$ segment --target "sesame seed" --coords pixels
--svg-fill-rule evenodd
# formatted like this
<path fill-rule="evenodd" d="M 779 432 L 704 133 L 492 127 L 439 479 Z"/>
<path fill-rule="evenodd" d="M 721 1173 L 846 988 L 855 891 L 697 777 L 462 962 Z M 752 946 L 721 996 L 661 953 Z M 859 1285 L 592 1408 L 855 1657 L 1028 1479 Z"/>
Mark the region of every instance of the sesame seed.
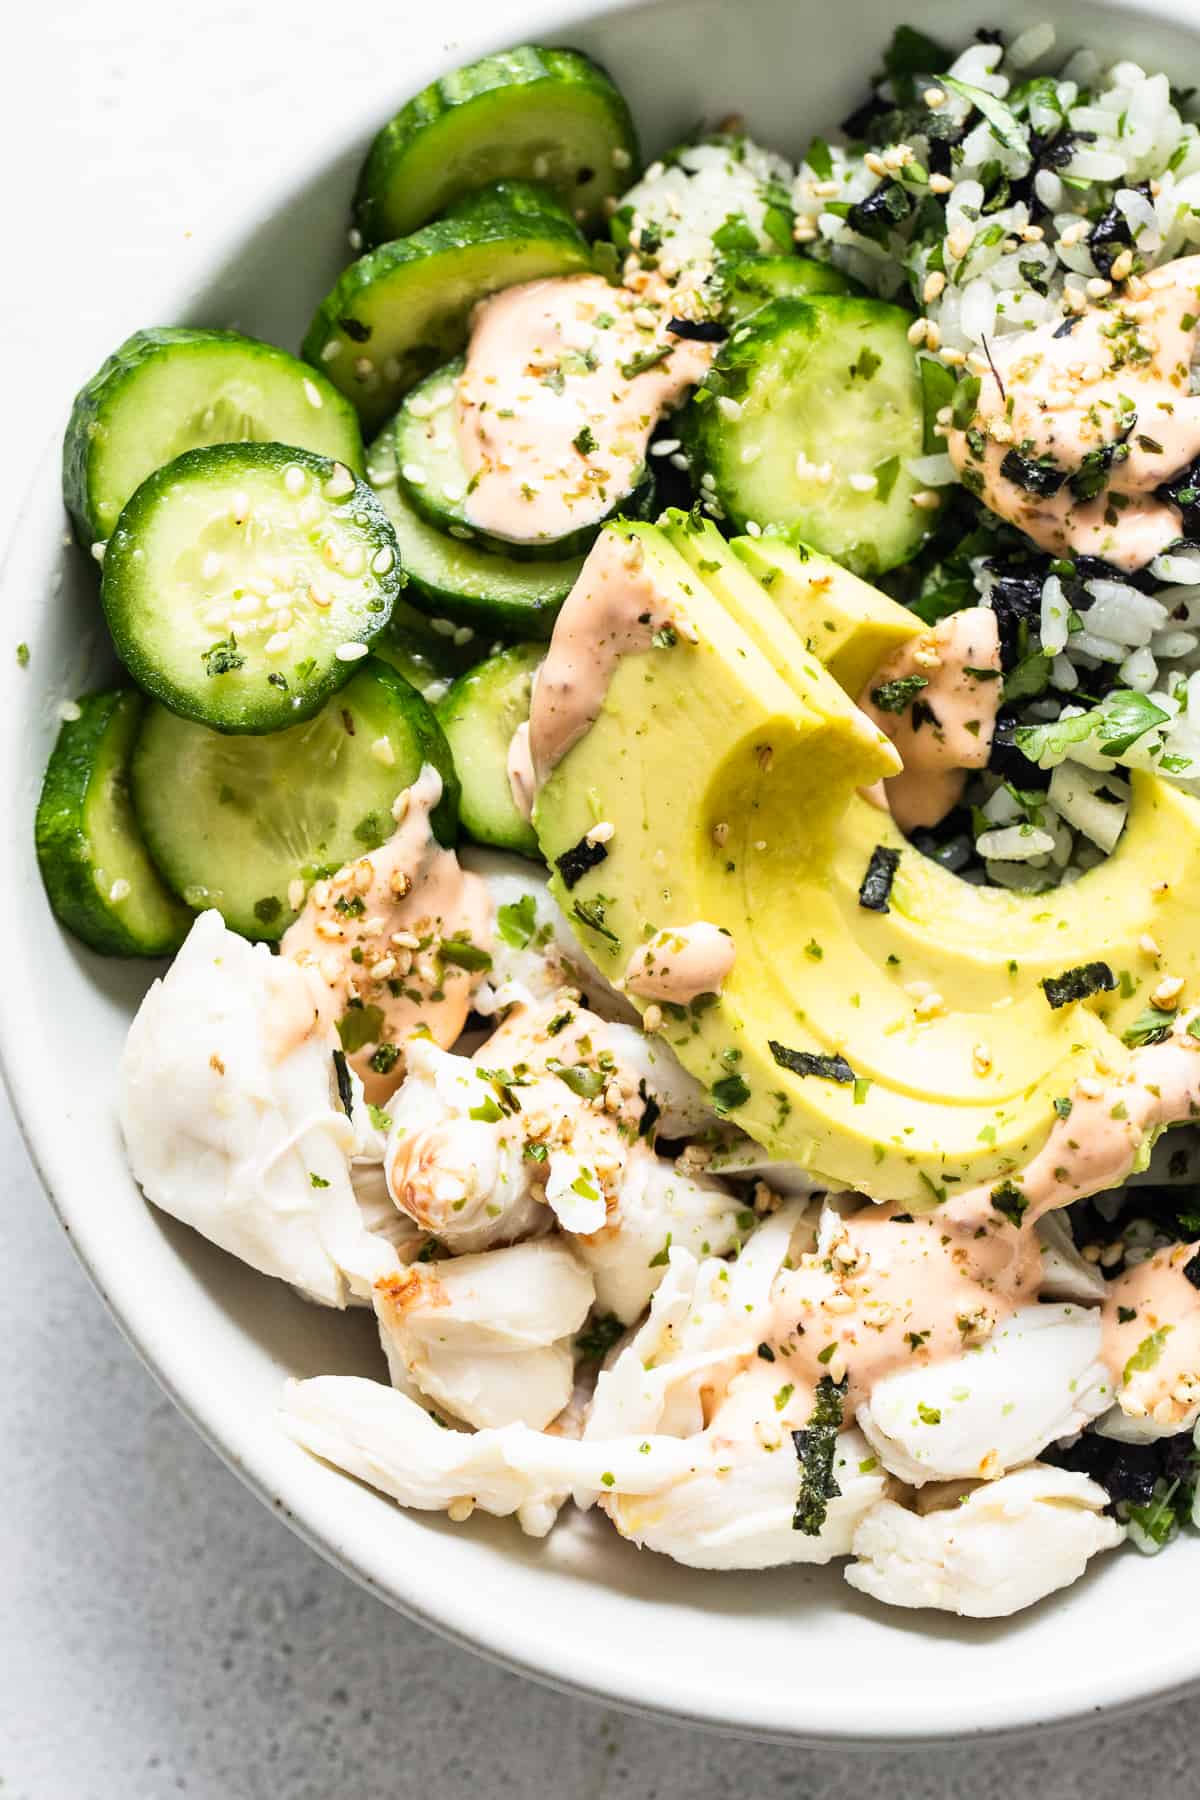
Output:
<path fill-rule="evenodd" d="M 1099 299 L 1107 297 L 1112 291 L 1112 282 L 1102 277 L 1094 277 L 1088 279 L 1085 284 L 1085 293 L 1089 299 Z"/>
<path fill-rule="evenodd" d="M 793 240 L 798 243 L 814 242 L 818 234 L 814 225 L 802 220 L 797 220 L 793 228 Z"/>
<path fill-rule="evenodd" d="M 728 839 L 730 829 L 727 822 L 722 821 L 715 824 L 712 830 L 712 837 L 715 844 L 719 847 L 723 847 Z"/>
<path fill-rule="evenodd" d="M 130 882 L 124 878 L 119 878 L 113 881 L 109 890 L 109 901 L 118 904 L 128 898 L 132 890 Z"/>
<path fill-rule="evenodd" d="M 287 891 L 287 898 L 289 909 L 294 912 L 299 912 L 305 903 L 305 885 L 301 879 L 295 878 L 289 883 Z"/>
<path fill-rule="evenodd" d="M 650 454 L 656 456 L 669 456 L 678 452 L 681 446 L 681 441 L 677 438 L 666 438 L 658 441 L 651 447 Z"/>
<path fill-rule="evenodd" d="M 643 1028 L 648 1033 L 655 1033 L 661 1028 L 663 1021 L 663 1014 L 661 1008 L 654 1003 L 647 1007 L 643 1017 Z"/>
<path fill-rule="evenodd" d="M 391 808 L 393 820 L 397 823 L 401 823 L 406 817 L 409 807 L 409 792 L 405 788 L 396 798 Z"/>
<path fill-rule="evenodd" d="M 390 956 L 385 956 L 369 967 L 369 974 L 372 979 L 378 981 L 385 980 L 394 973 L 396 966 L 395 959 Z"/>
<path fill-rule="evenodd" d="M 934 85 L 924 90 L 922 97 L 924 104 L 931 110 L 937 110 L 946 102 L 946 94 L 944 90 Z"/>
<path fill-rule="evenodd" d="M 344 465 L 335 463 L 331 474 L 324 484 L 324 494 L 329 499 L 342 498 L 352 493 L 355 487 L 354 477 Z"/>
<path fill-rule="evenodd" d="M 94 542 L 91 547 L 91 553 L 93 557 L 98 563 L 102 563 L 107 549 L 107 540 Z"/>
<path fill-rule="evenodd" d="M 924 343 L 926 336 L 928 322 L 923 318 L 919 318 L 912 323 L 908 329 L 907 334 L 908 342 L 915 347 Z"/>
<path fill-rule="evenodd" d="M 1126 249 L 1118 254 L 1111 263 L 1110 274 L 1113 281 L 1118 282 L 1124 281 L 1132 271 L 1133 263 L 1133 251 Z"/>
<path fill-rule="evenodd" d="M 941 360 L 945 366 L 953 368 L 961 367 L 966 361 L 965 353 L 959 349 L 951 347 L 947 347 L 940 350 L 939 354 Z"/>
<path fill-rule="evenodd" d="M 62 700 L 56 710 L 60 720 L 66 723 L 78 721 L 82 717 L 80 705 L 75 700 Z"/>
<path fill-rule="evenodd" d="M 923 303 L 929 304 L 937 300 L 946 287 L 946 276 L 940 271 L 933 271 L 927 276 L 923 289 Z"/>
<path fill-rule="evenodd" d="M 931 174 L 929 181 L 929 187 L 931 192 L 937 195 L 943 195 L 948 193 L 953 189 L 954 183 L 950 177 L 940 174 Z"/>
<path fill-rule="evenodd" d="M 585 834 L 585 841 L 590 845 L 605 844 L 613 839 L 615 828 L 611 821 L 604 820 L 597 823 Z"/>
<path fill-rule="evenodd" d="M 1125 1246 L 1123 1240 L 1117 1240 L 1102 1249 L 1099 1259 L 1099 1263 L 1102 1268 L 1113 1268 L 1124 1258 Z"/>
<path fill-rule="evenodd" d="M 357 642 L 346 642 L 336 647 L 335 656 L 339 661 L 348 663 L 356 661 L 368 655 L 368 645 Z"/>
<path fill-rule="evenodd" d="M 973 241 L 973 234 L 970 228 L 966 226 L 959 226 L 950 232 L 946 241 L 951 255 L 955 260 L 962 260 L 967 254 Z"/>
<path fill-rule="evenodd" d="M 817 198 L 831 198 L 836 196 L 840 190 L 840 183 L 835 180 L 821 180 L 808 184 L 812 195 Z"/>
<path fill-rule="evenodd" d="M 427 479 L 425 471 L 419 466 L 411 463 L 405 463 L 401 469 L 401 474 L 404 480 L 413 485 L 423 485 Z"/>
<path fill-rule="evenodd" d="M 371 748 L 371 753 L 375 760 L 384 766 L 394 766 L 395 760 L 395 752 L 390 739 L 386 736 L 382 736 L 373 741 Z"/>
<path fill-rule="evenodd" d="M 267 640 L 264 646 L 264 653 L 272 656 L 282 654 L 287 648 L 290 642 L 290 632 L 286 630 L 280 630 L 272 634 Z"/>
<path fill-rule="evenodd" d="M 330 339 L 323 347 L 320 353 L 321 362 L 330 363 L 341 354 L 343 346 L 339 339 Z"/>
<path fill-rule="evenodd" d="M 1061 233 L 1059 242 L 1062 247 L 1071 248 L 1079 244 L 1088 234 L 1089 227 L 1086 221 L 1078 221 L 1068 227 Z"/>
<path fill-rule="evenodd" d="M 467 1521 L 471 1516 L 475 1508 L 475 1501 L 469 1495 L 453 1499 L 447 1507 L 447 1515 L 451 1522 L 458 1523 Z M 614 159 L 617 153 L 613 151 Z"/>
<path fill-rule="evenodd" d="M 319 608 L 324 609 L 328 608 L 332 603 L 331 597 L 324 590 L 319 588 L 314 584 L 309 584 L 308 595 L 313 604 Z"/>
<path fill-rule="evenodd" d="M 315 408 L 320 409 L 323 405 L 323 398 L 319 390 L 311 380 L 306 378 L 303 383 L 303 389 L 307 402 Z"/>
<path fill-rule="evenodd" d="M 865 167 L 873 174 L 880 177 L 886 175 L 888 171 L 883 159 L 877 152 L 867 152 L 863 159 Z"/>
<path fill-rule="evenodd" d="M 1158 983 L 1151 995 L 1151 1002 L 1157 1009 L 1166 1010 L 1174 1008 L 1184 988 L 1184 980 L 1180 977 L 1166 977 Z"/>
<path fill-rule="evenodd" d="M 621 170 L 627 170 L 631 165 L 632 159 L 629 151 L 621 146 L 614 146 L 611 152 L 611 161 L 614 168 Z"/>
<path fill-rule="evenodd" d="M 911 504 L 919 510 L 928 511 L 939 509 L 941 502 L 941 497 L 939 493 L 931 489 L 919 490 L 911 497 Z"/>
<path fill-rule="evenodd" d="M 853 472 L 848 477 L 848 484 L 853 491 L 864 494 L 872 492 L 878 487 L 877 477 L 873 473 L 865 472 Z"/>
<path fill-rule="evenodd" d="M 738 420 L 742 415 L 742 404 L 728 396 L 723 395 L 718 398 L 717 404 L 718 410 L 722 417 L 731 420 Z"/>
<path fill-rule="evenodd" d="M 1148 933 L 1143 933 L 1138 939 L 1138 949 L 1147 956 L 1156 959 L 1161 956 L 1161 951 L 1155 939 Z"/>
<path fill-rule="evenodd" d="M 473 640 L 474 632 L 471 627 L 463 625 L 458 627 L 453 633 L 451 640 L 455 647 L 463 647 Z"/>

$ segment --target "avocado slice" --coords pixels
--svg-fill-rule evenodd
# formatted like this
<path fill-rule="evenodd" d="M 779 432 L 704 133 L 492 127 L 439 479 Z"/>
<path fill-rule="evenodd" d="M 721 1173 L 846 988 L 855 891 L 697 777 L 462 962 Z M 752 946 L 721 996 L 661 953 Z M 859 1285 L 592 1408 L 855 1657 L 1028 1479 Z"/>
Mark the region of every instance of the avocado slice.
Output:
<path fill-rule="evenodd" d="M 806 644 L 848 693 L 857 698 L 872 675 L 896 649 L 926 628 L 920 619 L 864 580 L 809 547 L 783 538 L 740 536 L 730 546 Z"/>
<path fill-rule="evenodd" d="M 610 976 L 620 978 L 633 951 L 656 931 L 707 920 L 733 934 L 737 956 L 720 994 L 663 1010 L 663 1034 L 724 1111 L 769 1151 L 863 1192 L 920 1206 L 1023 1166 L 1046 1139 L 1058 1100 L 1082 1077 L 1121 1065 L 1120 1033 L 1144 1007 L 1161 973 L 1197 976 L 1187 898 L 1200 880 L 1200 805 L 1151 775 L 1134 775 L 1131 820 L 1114 856 L 1074 884 L 1044 897 L 973 887 L 921 856 L 857 790 L 895 769 L 894 754 L 718 533 L 677 516 L 665 526 L 609 526 L 636 543 L 665 605 L 692 622 L 696 636 L 620 660 L 598 720 L 552 773 L 539 794 L 534 825 L 551 867 L 601 819 L 614 824 L 605 859 L 566 886 L 558 873 L 552 884 L 582 943 Z M 1108 962 L 1120 986 L 1081 1004 L 1051 1008 L 1039 982 L 1092 959 Z M 885 913 L 863 908 L 858 893 L 872 852 L 881 845 L 899 858 Z M 1140 943 L 1149 932 L 1161 953 L 1155 958 Z"/>

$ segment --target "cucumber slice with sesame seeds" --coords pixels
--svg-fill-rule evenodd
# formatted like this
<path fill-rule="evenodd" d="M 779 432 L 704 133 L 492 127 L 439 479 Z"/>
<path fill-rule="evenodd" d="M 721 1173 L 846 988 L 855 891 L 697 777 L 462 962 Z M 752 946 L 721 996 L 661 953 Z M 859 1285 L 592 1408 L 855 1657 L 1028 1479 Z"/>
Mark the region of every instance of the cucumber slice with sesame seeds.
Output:
<path fill-rule="evenodd" d="M 520 180 L 500 180 L 462 195 L 446 208 L 442 216 L 445 220 L 464 220 L 486 218 L 501 214 L 509 217 L 550 218 L 574 229 L 576 222 L 568 206 L 552 189 L 543 183 Z"/>
<path fill-rule="evenodd" d="M 913 503 L 921 484 L 908 472 L 908 460 L 921 456 L 924 432 L 921 383 L 908 331 L 912 316 L 899 307 L 866 297 L 814 295 L 773 300 L 736 327 L 718 354 L 686 420 L 692 455 L 705 491 L 738 530 L 778 528 L 791 534 L 868 578 L 910 559 L 927 535 L 933 512 Z"/>
<path fill-rule="evenodd" d="M 78 716 L 63 722 L 46 771 L 35 822 L 35 842 L 40 869 L 51 905 L 60 922 L 76 937 L 99 953 L 112 956 L 166 956 L 180 948 L 193 916 L 164 885 L 152 864 L 138 828 L 129 795 L 129 758 L 148 702 L 133 688 L 87 695 L 78 702 Z"/>
<path fill-rule="evenodd" d="M 602 222 L 606 197 L 619 193 L 637 178 L 638 144 L 628 105 L 606 72 L 589 57 L 575 50 L 521 46 L 483 58 L 434 82 L 409 101 L 377 134 L 360 175 L 354 203 L 354 220 L 367 245 L 408 234 L 445 211 L 458 195 L 502 178 L 534 178 L 560 193 L 576 218 L 589 225 Z"/>
<path fill-rule="evenodd" d="M 388 625 L 373 642 L 371 654 L 397 671 L 434 706 L 441 699 L 455 679 L 475 663 L 480 653 L 474 631 L 467 627 L 456 628 L 451 621 L 439 620 L 436 627 L 430 619 L 402 600 L 394 608 Z"/>
<path fill-rule="evenodd" d="M 644 469 L 636 487 L 590 523 L 557 539 L 506 540 L 470 524 L 467 508 L 470 483 L 458 444 L 454 396 L 464 367 L 462 359 L 453 360 L 411 390 L 395 419 L 395 444 L 399 485 L 414 508 L 433 526 L 464 543 L 476 543 L 486 551 L 523 561 L 585 554 L 607 518 L 618 516 L 644 518 L 654 509 L 654 484 L 649 469 Z"/>
<path fill-rule="evenodd" d="M 362 444 L 355 410 L 325 377 L 283 350 L 233 332 L 190 328 L 157 328 L 138 331 L 121 345 L 77 395 L 64 439 L 63 497 L 83 546 L 108 539 L 125 503 L 149 475 L 187 450 L 222 442 L 253 441 L 293 444 L 336 459 L 359 474 L 362 468 Z"/>
<path fill-rule="evenodd" d="M 131 791 L 138 822 L 156 865 L 171 888 L 196 910 L 215 906 L 231 928 L 252 939 L 275 940 L 293 922 L 309 883 L 384 841 L 394 831 L 392 806 L 397 795 L 431 762 L 441 773 L 445 790 L 431 818 L 440 842 L 455 841 L 459 786 L 444 736 L 428 703 L 394 670 L 371 657 L 314 718 L 280 732 L 258 737 L 223 735 L 153 704 L 148 708 L 131 762 Z"/>
<path fill-rule="evenodd" d="M 449 744 L 461 786 L 460 819 L 463 828 L 475 841 L 540 859 L 537 836 L 514 802 L 508 778 L 508 755 L 513 735 L 529 716 L 533 674 L 545 655 L 545 645 L 516 645 L 495 654 L 460 677 L 438 705 L 437 714 Z"/>
<path fill-rule="evenodd" d="M 189 451 L 146 479 L 123 509 L 103 556 L 102 599 L 117 650 L 140 685 L 174 711 L 225 732 L 275 731 L 312 715 L 345 680 L 387 619 L 403 581 L 394 532 L 371 490 L 342 464 L 285 445 L 234 443 Z"/>
<path fill-rule="evenodd" d="M 861 294 L 866 292 L 858 283 L 831 264 L 801 255 L 750 256 L 738 262 L 728 277 L 722 302 L 722 318 L 736 323 L 774 299 L 785 297 L 802 297 L 812 294 Z"/>
<path fill-rule="evenodd" d="M 371 445 L 368 455 L 368 477 L 394 528 L 408 585 L 405 597 L 437 622 L 450 622 L 479 632 L 486 642 L 490 636 L 549 639 L 558 611 L 583 567 L 581 556 L 552 561 L 521 561 L 488 552 L 428 525 L 412 505 L 397 478 L 394 428 L 390 424 Z"/>
<path fill-rule="evenodd" d="M 558 217 L 508 211 L 498 206 L 464 219 L 440 221 L 397 241 L 384 244 L 348 267 L 318 310 L 303 343 L 303 355 L 353 401 L 366 428 L 374 431 L 393 413 L 410 386 L 461 350 L 467 339 L 470 312 L 477 301 L 501 289 L 539 278 L 587 272 L 591 266 L 589 247 L 579 231 Z"/>

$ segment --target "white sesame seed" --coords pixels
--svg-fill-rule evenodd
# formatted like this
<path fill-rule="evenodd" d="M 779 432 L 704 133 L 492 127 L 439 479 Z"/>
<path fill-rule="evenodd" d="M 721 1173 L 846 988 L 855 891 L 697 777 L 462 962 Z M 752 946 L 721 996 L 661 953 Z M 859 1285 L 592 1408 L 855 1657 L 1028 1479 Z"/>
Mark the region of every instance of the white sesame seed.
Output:
<path fill-rule="evenodd" d="M 1086 221 L 1079 221 L 1067 227 L 1060 235 L 1059 242 L 1062 247 L 1071 248 L 1079 244 L 1088 235 L 1089 227 Z"/>
<path fill-rule="evenodd" d="M 351 494 L 355 487 L 354 477 L 344 465 L 335 463 L 331 474 L 324 484 L 324 493 L 327 499 L 339 499 Z"/>
<path fill-rule="evenodd" d="M 132 890 L 130 882 L 122 877 L 114 880 L 109 890 L 109 901 L 118 904 L 128 898 Z"/>
<path fill-rule="evenodd" d="M 1165 1010 L 1174 1007 L 1184 988 L 1184 980 L 1180 977 L 1166 977 L 1158 983 L 1151 995 L 1152 1004 L 1157 1008 Z"/>
<path fill-rule="evenodd" d="M 390 739 L 386 736 L 382 736 L 373 741 L 371 748 L 371 753 L 375 760 L 384 766 L 394 766 L 395 760 L 395 752 Z"/>
<path fill-rule="evenodd" d="M 91 547 L 91 553 L 93 557 L 98 563 L 102 563 L 107 549 L 107 540 L 94 542 Z"/>
<path fill-rule="evenodd" d="M 912 496 L 911 504 L 919 510 L 930 511 L 938 509 L 941 504 L 941 495 L 934 490 L 926 489 L 919 491 Z"/>
<path fill-rule="evenodd" d="M 878 485 L 877 478 L 873 473 L 865 472 L 853 472 L 848 477 L 848 484 L 853 491 L 865 494 L 874 491 Z"/>
<path fill-rule="evenodd" d="M 287 891 L 287 898 L 289 909 L 294 912 L 299 912 L 305 903 L 305 884 L 301 879 L 295 878 L 289 883 Z"/>
<path fill-rule="evenodd" d="M 322 348 L 320 355 L 322 363 L 331 363 L 341 354 L 343 346 L 339 339 L 330 339 Z"/>
<path fill-rule="evenodd" d="M 287 648 L 290 642 L 290 633 L 284 630 L 275 632 L 272 636 L 268 638 L 264 646 L 264 652 L 268 655 L 278 655 L 283 653 Z"/>
<path fill-rule="evenodd" d="M 368 655 L 368 645 L 357 642 L 346 642 L 336 647 L 335 656 L 339 661 L 350 663 L 358 660 Z"/>
<path fill-rule="evenodd" d="M 730 420 L 738 420 L 742 415 L 742 404 L 729 396 L 722 395 L 718 399 L 717 404 L 718 410 L 723 418 Z"/>
<path fill-rule="evenodd" d="M 323 405 L 323 398 L 319 390 L 311 380 L 306 378 L 303 383 L 304 394 L 309 404 L 315 408 L 320 409 Z"/>
<path fill-rule="evenodd" d="M 647 1033 L 657 1032 L 661 1027 L 663 1020 L 663 1014 L 661 1008 L 654 1003 L 647 1007 L 643 1017 L 643 1026 Z"/>
<path fill-rule="evenodd" d="M 56 709 L 59 719 L 64 722 L 74 722 L 79 720 L 82 715 L 80 706 L 73 700 L 62 700 Z"/>
<path fill-rule="evenodd" d="M 401 474 L 404 480 L 413 485 L 423 485 L 427 479 L 425 471 L 419 466 L 411 463 L 404 463 L 401 469 Z"/>
<path fill-rule="evenodd" d="M 944 90 L 935 86 L 931 86 L 923 92 L 922 97 L 925 105 L 931 110 L 936 110 L 946 103 L 946 94 Z"/>
<path fill-rule="evenodd" d="M 585 835 L 585 840 L 590 846 L 610 842 L 614 836 L 615 828 L 612 822 L 606 820 L 596 823 Z"/>
<path fill-rule="evenodd" d="M 1139 950 L 1147 956 L 1156 959 L 1160 957 L 1161 953 L 1158 943 L 1150 933 L 1144 933 L 1139 937 L 1138 944 Z"/>
<path fill-rule="evenodd" d="M 631 166 L 632 158 L 630 152 L 622 146 L 614 146 L 611 152 L 611 161 L 614 168 L 621 170 L 626 170 Z"/>
<path fill-rule="evenodd" d="M 1085 292 L 1089 299 L 1100 299 L 1109 296 L 1112 291 L 1112 282 L 1101 277 L 1095 277 L 1087 280 L 1085 284 Z"/>
<path fill-rule="evenodd" d="M 930 175 L 929 184 L 930 191 L 934 194 L 941 195 L 949 193 L 955 184 L 950 177 L 938 173 Z"/>
<path fill-rule="evenodd" d="M 455 629 L 451 640 L 456 647 L 462 647 L 468 644 L 473 640 L 474 632 L 472 628 L 464 625 Z"/>
<path fill-rule="evenodd" d="M 937 300 L 946 286 L 946 278 L 943 272 L 934 270 L 927 276 L 923 289 L 923 300 L 925 304 L 929 304 Z"/>

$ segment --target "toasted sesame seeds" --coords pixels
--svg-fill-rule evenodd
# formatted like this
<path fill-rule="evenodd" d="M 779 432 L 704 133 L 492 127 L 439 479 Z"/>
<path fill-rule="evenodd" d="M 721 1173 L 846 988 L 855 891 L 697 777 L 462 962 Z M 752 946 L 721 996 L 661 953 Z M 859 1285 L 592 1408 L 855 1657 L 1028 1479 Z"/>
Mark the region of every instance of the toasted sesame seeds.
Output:
<path fill-rule="evenodd" d="M 1143 933 L 1138 940 L 1138 947 L 1141 953 L 1156 960 L 1161 957 L 1161 951 L 1157 942 L 1151 934 Z"/>
<path fill-rule="evenodd" d="M 1160 1010 L 1174 1010 L 1184 987 L 1184 980 L 1180 977 L 1164 977 L 1155 988 L 1150 996 L 1152 1005 Z"/>
<path fill-rule="evenodd" d="M 615 828 L 611 821 L 603 820 L 592 826 L 585 835 L 585 842 L 591 845 L 606 844 L 614 838 Z"/>
<path fill-rule="evenodd" d="M 462 1496 L 451 1501 L 447 1507 L 447 1515 L 451 1522 L 460 1523 L 469 1520 L 475 1509 L 474 1499 L 469 1496 Z"/>
<path fill-rule="evenodd" d="M 928 275 L 923 286 L 922 295 L 924 304 L 931 304 L 939 298 L 946 286 L 946 278 L 943 272 L 935 270 Z"/>
<path fill-rule="evenodd" d="M 941 495 L 936 491 L 931 489 L 919 490 L 911 497 L 911 505 L 919 510 L 930 511 L 938 509 L 941 504 Z"/>
<path fill-rule="evenodd" d="M 346 642 L 337 646 L 334 656 L 341 662 L 349 663 L 359 660 L 368 654 L 368 646 L 360 642 Z"/>
<path fill-rule="evenodd" d="M 409 807 L 409 789 L 404 789 L 397 795 L 391 809 L 394 822 L 401 823 L 407 815 Z"/>
<path fill-rule="evenodd" d="M 289 883 L 287 891 L 287 900 L 289 908 L 292 912 L 299 912 L 305 903 L 305 885 L 301 879 L 295 878 Z"/>
<path fill-rule="evenodd" d="M 395 766 L 395 752 L 390 739 L 386 736 L 381 736 L 371 743 L 371 753 L 375 760 L 385 767 Z"/>
<path fill-rule="evenodd" d="M 955 368 L 963 366 L 967 359 L 965 354 L 962 350 L 952 347 L 943 347 L 939 353 L 940 359 L 946 367 Z"/>
<path fill-rule="evenodd" d="M 953 189 L 954 183 L 951 178 L 936 172 L 930 176 L 929 185 L 930 191 L 936 195 L 945 195 Z"/>
<path fill-rule="evenodd" d="M 647 1007 L 643 1016 L 643 1028 L 648 1033 L 654 1033 L 660 1030 L 663 1022 L 663 1013 L 661 1008 L 654 1003 Z"/>

